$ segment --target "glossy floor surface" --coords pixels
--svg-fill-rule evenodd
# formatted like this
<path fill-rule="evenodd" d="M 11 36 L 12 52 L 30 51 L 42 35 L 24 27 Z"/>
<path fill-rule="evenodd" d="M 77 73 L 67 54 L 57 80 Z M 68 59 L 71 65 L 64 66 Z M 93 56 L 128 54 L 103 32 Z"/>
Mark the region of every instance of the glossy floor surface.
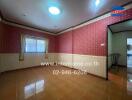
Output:
<path fill-rule="evenodd" d="M 111 70 L 109 73 L 109 81 L 87 74 L 79 75 L 74 73 L 70 74 L 66 74 L 62 73 L 56 74 L 55 71 L 59 70 L 65 72 L 63 71 L 69 70 L 76 71 L 72 69 L 59 66 L 52 66 L 50 67 L 42 67 L 32 68 L 21 70 L 14 71 L 2 73 L 0 76 L 0 100 L 132 100 L 132 83 L 127 81 L 127 76 L 126 69 L 120 68 L 120 70 L 119 71 Z"/>

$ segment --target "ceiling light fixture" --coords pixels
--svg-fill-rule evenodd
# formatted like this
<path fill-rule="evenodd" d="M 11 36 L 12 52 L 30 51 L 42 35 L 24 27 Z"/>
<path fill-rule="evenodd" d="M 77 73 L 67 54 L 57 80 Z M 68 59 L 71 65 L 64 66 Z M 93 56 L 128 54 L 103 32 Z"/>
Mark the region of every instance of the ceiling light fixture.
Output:
<path fill-rule="evenodd" d="M 96 0 L 95 4 L 97 7 L 100 3 L 100 0 Z"/>
<path fill-rule="evenodd" d="M 129 79 L 129 82 L 132 82 L 132 79 Z"/>
<path fill-rule="evenodd" d="M 49 11 L 52 15 L 56 15 L 60 14 L 60 9 L 57 7 L 49 7 Z"/>

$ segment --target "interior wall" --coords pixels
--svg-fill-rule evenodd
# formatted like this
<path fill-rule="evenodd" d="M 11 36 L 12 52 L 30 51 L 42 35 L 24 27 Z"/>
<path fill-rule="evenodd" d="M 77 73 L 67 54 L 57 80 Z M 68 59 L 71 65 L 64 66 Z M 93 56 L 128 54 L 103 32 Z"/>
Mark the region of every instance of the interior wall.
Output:
<path fill-rule="evenodd" d="M 45 55 L 41 53 L 26 53 L 24 56 L 24 61 L 19 61 L 20 45 L 20 40 L 21 34 L 26 34 L 34 36 L 47 38 L 49 40 L 48 53 L 49 58 L 48 59 L 52 61 L 53 61 L 54 57 L 55 47 L 55 37 L 54 35 L 50 35 L 45 33 L 38 32 L 25 29 L 13 26 L 5 24 L 1 22 L 0 23 L 0 72 L 2 72 L 4 71 L 17 69 L 30 67 L 35 66 L 37 66 L 41 64 L 41 62 L 43 62 L 48 61 L 45 59 Z"/>
<path fill-rule="evenodd" d="M 130 9 L 123 12 L 125 16 L 116 17 L 112 17 L 112 16 L 104 18 L 104 19 L 97 20 L 97 21 L 73 30 L 71 31 L 66 32 L 57 36 L 57 40 L 56 47 L 57 45 L 56 51 L 60 57 L 59 56 L 59 61 L 62 61 L 62 63 L 69 62 L 73 65 L 69 65 L 69 67 L 70 67 L 82 70 L 87 69 L 86 71 L 92 74 L 106 78 L 107 77 L 106 66 L 107 48 L 107 26 L 117 22 L 125 20 L 130 19 L 132 18 L 132 9 Z M 86 63 L 88 63 L 88 65 L 84 67 L 82 66 Z M 82 63 L 81 64 L 80 66 L 78 63 Z"/>
<path fill-rule="evenodd" d="M 0 24 L 0 67 L 1 65 L 0 71 L 12 70 L 14 69 L 25 68 L 40 64 L 40 61 L 49 61 L 49 60 L 62 64 L 70 63 L 67 66 L 78 69 L 87 71 L 88 72 L 92 74 L 106 78 L 106 66 L 107 46 L 107 26 L 114 23 L 124 20 L 132 18 L 132 9 L 130 9 L 123 12 L 125 16 L 117 17 L 112 17 L 112 16 L 101 19 L 96 21 L 77 29 L 71 30 L 73 31 L 66 32 L 57 36 L 49 35 L 44 33 L 38 32 L 33 31 L 8 25 L 1 23 Z M 18 58 L 19 57 L 20 47 L 20 33 L 27 34 L 42 37 L 44 37 L 49 39 L 49 48 L 48 59 L 44 59 L 44 55 L 40 54 L 26 54 L 26 56 L 24 62 L 20 62 Z"/>
<path fill-rule="evenodd" d="M 111 55 L 113 53 L 112 48 L 112 43 L 113 39 L 112 41 L 113 37 L 112 39 L 112 33 L 108 27 L 108 68 L 110 68 L 112 64 Z"/>
<path fill-rule="evenodd" d="M 112 49 L 113 53 L 120 53 L 121 55 L 119 59 L 118 65 L 119 64 L 120 65 L 127 66 L 127 38 L 132 38 L 132 32 L 128 31 L 129 32 L 125 31 L 127 32 L 116 33 L 112 35 L 113 40 L 112 45 Z"/>

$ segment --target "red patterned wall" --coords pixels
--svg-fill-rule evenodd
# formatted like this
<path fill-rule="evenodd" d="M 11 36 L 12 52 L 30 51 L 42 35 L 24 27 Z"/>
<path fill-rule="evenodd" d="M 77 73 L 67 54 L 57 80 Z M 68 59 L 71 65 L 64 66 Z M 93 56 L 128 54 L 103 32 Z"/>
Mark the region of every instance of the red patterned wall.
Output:
<path fill-rule="evenodd" d="M 124 16 L 120 17 L 113 17 L 111 16 L 95 22 L 87 25 L 83 27 L 70 31 L 60 35 L 56 38 L 58 42 L 56 42 L 56 52 L 59 53 L 65 53 L 82 54 L 90 55 L 101 56 L 106 56 L 107 54 L 107 45 L 106 41 L 107 37 L 107 26 L 114 23 L 128 19 L 132 19 L 132 9 L 131 9 L 124 11 Z M 102 43 L 106 44 L 104 45 L 106 46 L 101 46 Z"/>
<path fill-rule="evenodd" d="M 0 22 L 0 53 L 19 53 L 20 51 L 20 36 L 21 32 L 23 34 L 28 34 L 33 36 L 44 37 L 49 39 L 49 52 L 51 53 L 55 51 L 55 36 L 39 32 L 37 32 L 25 29 L 12 26 L 5 24 L 4 24 Z"/>
<path fill-rule="evenodd" d="M 67 32 L 58 36 L 56 36 L 56 42 L 57 46 L 56 44 L 56 50 L 60 53 L 72 53 L 72 31 L 68 32 Z"/>
<path fill-rule="evenodd" d="M 49 35 L 44 33 L 38 32 L 33 31 L 25 29 L 12 26 L 1 23 L 0 24 L 0 53 L 19 53 L 20 49 L 20 35 L 21 33 L 26 34 L 42 37 L 45 37 L 49 39 L 49 52 L 52 53 L 56 52 L 59 53 L 67 53 L 82 54 L 91 55 L 102 56 L 106 56 L 107 52 L 106 48 L 107 44 L 106 45 L 107 29 L 107 25 L 108 25 L 124 20 L 128 19 L 132 19 L 132 9 L 131 9 L 124 12 L 125 15 L 121 17 L 108 17 L 90 24 L 80 28 L 76 29 L 72 31 L 67 32 L 57 36 Z M 100 46 L 101 43 L 105 43 L 105 46 L 103 47 Z"/>

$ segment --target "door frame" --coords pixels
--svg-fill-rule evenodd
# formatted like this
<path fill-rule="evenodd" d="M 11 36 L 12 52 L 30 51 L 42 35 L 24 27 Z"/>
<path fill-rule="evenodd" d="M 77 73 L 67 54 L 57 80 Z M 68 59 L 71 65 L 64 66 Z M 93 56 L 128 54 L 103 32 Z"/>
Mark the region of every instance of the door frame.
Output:
<path fill-rule="evenodd" d="M 107 46 L 106 46 L 106 80 L 109 80 L 109 78 L 108 78 L 108 72 L 109 70 L 108 70 L 108 57 L 109 55 L 108 55 L 108 29 L 110 29 L 111 32 L 114 33 L 114 32 L 112 32 L 111 28 L 109 27 L 116 24 L 119 24 L 124 22 L 132 20 L 132 19 L 126 19 L 127 20 L 120 21 L 109 25 L 107 25 L 107 33 L 106 33 L 106 44 L 107 44 Z M 120 33 L 120 32 L 124 32 L 129 30 L 119 31 L 118 33 Z M 127 55 L 127 49 L 126 49 L 126 55 Z M 127 43 L 126 43 L 126 46 L 127 46 Z M 127 38 L 126 41 L 127 41 Z M 127 57 L 127 56 L 126 56 Z M 127 59 L 126 60 L 127 60 Z M 126 62 L 127 62 L 127 61 Z"/>

